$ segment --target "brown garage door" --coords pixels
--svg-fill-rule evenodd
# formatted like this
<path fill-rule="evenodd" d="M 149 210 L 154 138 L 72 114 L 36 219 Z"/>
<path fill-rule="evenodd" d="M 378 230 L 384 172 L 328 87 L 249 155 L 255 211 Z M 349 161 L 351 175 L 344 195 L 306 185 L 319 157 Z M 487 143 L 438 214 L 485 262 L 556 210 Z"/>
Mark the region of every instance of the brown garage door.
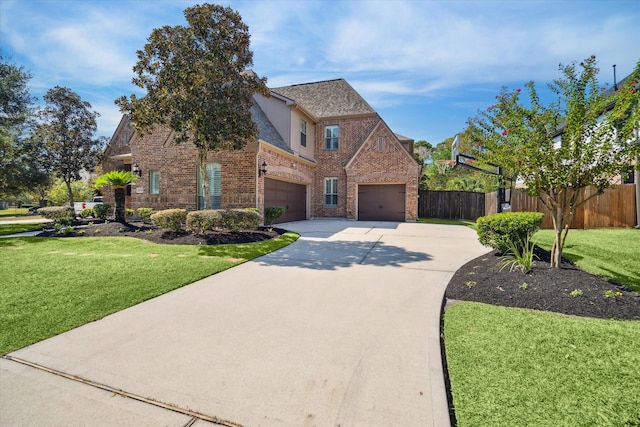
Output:
<path fill-rule="evenodd" d="M 282 206 L 286 208 L 285 213 L 274 221 L 274 223 L 279 223 L 302 220 L 306 220 L 306 186 L 304 185 L 265 178 L 265 207 L 276 206 Z"/>
<path fill-rule="evenodd" d="M 405 221 L 405 184 L 399 184 L 395 185 L 358 185 L 358 220 L 369 221 L 373 220 L 380 221 Z"/>

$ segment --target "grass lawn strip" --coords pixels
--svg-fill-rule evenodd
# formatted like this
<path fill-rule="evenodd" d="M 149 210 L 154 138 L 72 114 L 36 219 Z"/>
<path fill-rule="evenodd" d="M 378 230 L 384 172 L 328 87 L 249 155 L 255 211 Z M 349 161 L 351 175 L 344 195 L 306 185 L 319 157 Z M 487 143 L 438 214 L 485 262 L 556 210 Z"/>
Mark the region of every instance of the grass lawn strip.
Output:
<path fill-rule="evenodd" d="M 563 251 L 563 256 L 569 259 L 585 271 L 601 276 L 612 278 L 618 282 L 624 284 L 640 293 L 640 241 L 640 229 L 605 229 L 570 230 Z M 534 236 L 533 240 L 539 246 L 547 250 L 551 250 L 554 239 L 553 230 L 540 230 Z"/>
<path fill-rule="evenodd" d="M 263 242 L 235 245 L 198 246 L 184 245 L 157 245 L 131 238 L 51 238 L 25 237 L 0 239 L 0 270 L 3 276 L 0 285 L 0 355 L 61 333 L 224 270 L 245 261 L 268 253 L 292 243 L 298 236 L 293 233 L 287 233 L 279 238 Z"/>
<path fill-rule="evenodd" d="M 40 223 L 33 224 L 29 223 L 30 224 L 4 224 L 0 225 L 0 235 L 7 235 L 14 234 L 31 231 L 38 230 L 42 228 L 42 224 Z"/>
<path fill-rule="evenodd" d="M 640 406 L 638 402 L 638 386 L 640 379 L 640 321 L 618 321 L 576 317 L 475 303 L 466 302 L 453 305 L 446 310 L 444 323 L 446 352 L 455 412 L 459 427 L 532 426 L 640 426 Z"/>

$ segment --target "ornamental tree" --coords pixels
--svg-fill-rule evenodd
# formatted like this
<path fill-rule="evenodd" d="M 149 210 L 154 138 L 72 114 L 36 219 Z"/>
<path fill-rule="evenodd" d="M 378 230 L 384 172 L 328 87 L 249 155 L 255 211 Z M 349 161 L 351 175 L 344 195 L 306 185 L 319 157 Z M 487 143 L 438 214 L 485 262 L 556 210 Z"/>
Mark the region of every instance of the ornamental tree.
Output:
<path fill-rule="evenodd" d="M 96 118 L 100 115 L 91 109 L 91 104 L 83 100 L 69 88 L 56 86 L 48 91 L 44 96 L 46 105 L 40 112 L 41 123 L 36 126 L 32 133 L 32 140 L 41 142 L 44 146 L 47 167 L 66 184 L 70 204 L 73 208 L 74 199 L 71 182 L 81 180 L 81 172 L 93 170 L 106 143 L 106 138 L 94 138 L 97 128 Z"/>
<path fill-rule="evenodd" d="M 243 148 L 248 140 L 256 137 L 259 130 L 251 118 L 250 108 L 253 104 L 253 96 L 256 92 L 267 94 L 266 80 L 247 70 L 253 63 L 248 28 L 243 22 L 239 13 L 228 7 L 206 4 L 189 7 L 184 12 L 188 25 L 154 29 L 143 49 L 137 52 L 138 61 L 134 67 L 135 77 L 132 82 L 147 91 L 146 95 L 139 98 L 132 94 L 129 98 L 121 97 L 114 102 L 129 116 L 140 134 L 150 133 L 155 125 L 164 125 L 174 131 L 174 143 L 179 144 L 189 140 L 197 147 L 200 169 L 205 200 L 205 209 L 209 208 L 209 179 L 206 168 L 207 153 L 213 150 L 235 150 Z"/>
<path fill-rule="evenodd" d="M 596 58 L 592 56 L 579 64 L 559 65 L 563 76 L 548 85 L 556 99 L 547 105 L 543 105 L 533 82 L 527 84 L 528 99 L 524 103 L 521 90 L 508 91 L 505 87 L 497 98 L 498 102 L 469 121 L 472 136 L 484 147 L 474 153 L 479 159 L 502 166 L 508 175 L 518 176 L 523 182 L 528 194 L 538 197 L 551 212 L 555 233 L 550 266 L 559 268 L 564 244 L 576 209 L 617 182 L 640 153 L 640 143 L 637 132 L 640 125 L 640 60 L 631 75 L 615 90 L 606 90 L 598 84 Z M 598 192 L 589 196 L 582 190 L 592 185 Z"/>
<path fill-rule="evenodd" d="M 127 186 L 136 181 L 139 177 L 131 172 L 127 171 L 113 170 L 102 175 L 95 179 L 96 188 L 100 188 L 104 186 L 110 186 L 114 189 L 115 211 L 115 222 L 126 223 L 126 209 L 125 205 L 126 199 L 126 190 Z"/>

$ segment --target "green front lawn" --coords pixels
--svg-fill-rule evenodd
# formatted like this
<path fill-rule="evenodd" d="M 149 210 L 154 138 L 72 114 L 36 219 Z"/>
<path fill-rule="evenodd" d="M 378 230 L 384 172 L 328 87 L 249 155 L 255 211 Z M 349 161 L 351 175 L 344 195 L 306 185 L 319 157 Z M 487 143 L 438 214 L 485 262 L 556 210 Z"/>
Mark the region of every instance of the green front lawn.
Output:
<path fill-rule="evenodd" d="M 604 229 L 570 230 L 563 251 L 563 256 L 571 260 L 582 269 L 593 274 L 612 278 L 620 283 L 640 292 L 640 229 L 631 229 L 612 228 Z M 554 240 L 554 230 L 540 230 L 534 235 L 533 240 L 537 245 L 547 250 L 551 250 Z"/>
<path fill-rule="evenodd" d="M 36 224 L 4 224 L 0 225 L 0 235 L 6 235 L 19 233 L 24 232 L 37 230 L 42 228 L 42 223 Z"/>
<path fill-rule="evenodd" d="M 566 426 L 602 426 L 621 427 L 640 426 L 640 406 L 638 400 L 640 374 L 640 321 L 619 321 L 572 317 L 549 313 L 464 302 L 451 306 L 446 310 L 444 321 L 446 354 L 456 417 L 459 427 Z"/>
<path fill-rule="evenodd" d="M 63 332 L 165 293 L 290 244 L 299 237 L 293 233 L 287 233 L 274 240 L 250 244 L 205 246 L 169 245 L 151 244 L 138 239 L 122 237 L 42 238 L 34 237 L 4 238 L 0 239 L 0 324 L 0 354 L 4 354 Z"/>

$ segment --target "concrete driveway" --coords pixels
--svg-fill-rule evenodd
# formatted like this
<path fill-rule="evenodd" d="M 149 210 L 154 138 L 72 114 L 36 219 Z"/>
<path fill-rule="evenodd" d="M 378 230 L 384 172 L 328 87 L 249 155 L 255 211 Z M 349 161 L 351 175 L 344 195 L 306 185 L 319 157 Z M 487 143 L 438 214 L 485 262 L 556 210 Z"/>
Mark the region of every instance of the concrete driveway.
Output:
<path fill-rule="evenodd" d="M 71 331 L 17 351 L 0 360 L 0 425 L 76 425 L 199 426 L 220 424 L 234 426 L 448 426 L 449 421 L 439 344 L 439 317 L 443 293 L 450 278 L 458 267 L 488 250 L 479 244 L 474 230 L 460 226 L 330 220 L 314 220 L 279 225 L 302 235 L 296 244 Z"/>

